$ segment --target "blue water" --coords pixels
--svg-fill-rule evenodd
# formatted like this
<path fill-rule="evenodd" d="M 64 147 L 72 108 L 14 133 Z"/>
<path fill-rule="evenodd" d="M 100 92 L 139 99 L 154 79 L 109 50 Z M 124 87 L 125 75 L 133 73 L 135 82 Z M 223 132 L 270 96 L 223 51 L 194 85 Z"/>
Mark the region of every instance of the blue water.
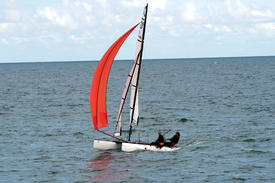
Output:
<path fill-rule="evenodd" d="M 119 151 L 100 151 L 93 149 L 93 139 L 109 139 L 103 135 L 93 130 L 90 114 L 89 95 L 92 78 L 97 62 L 0 64 L 0 182 L 181 182 L 275 182 L 275 57 L 252 57 L 248 58 L 228 58 L 145 60 L 142 66 L 140 82 L 140 126 L 134 130 L 132 139 L 150 142 L 156 139 L 158 130 L 166 131 L 171 130 L 165 137 L 170 138 L 176 130 L 182 134 L 178 145 L 181 149 L 175 152 L 141 152 L 127 153 Z M 109 126 L 104 131 L 114 132 L 114 123 L 127 76 L 131 66 L 132 61 L 115 61 L 110 75 L 108 89 L 108 112 Z M 128 108 L 123 115 L 125 132 L 128 128 Z"/>

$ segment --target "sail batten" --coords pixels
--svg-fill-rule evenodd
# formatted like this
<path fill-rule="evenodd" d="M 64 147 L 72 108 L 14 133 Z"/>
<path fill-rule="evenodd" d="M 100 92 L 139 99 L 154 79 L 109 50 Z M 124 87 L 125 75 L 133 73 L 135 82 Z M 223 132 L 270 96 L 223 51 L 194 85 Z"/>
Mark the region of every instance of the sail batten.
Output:
<path fill-rule="evenodd" d="M 139 24 L 137 24 L 120 37 L 107 51 L 102 58 L 98 64 L 97 68 L 96 68 L 92 82 L 90 93 L 90 102 L 91 114 L 93 122 L 94 128 L 96 130 L 107 126 L 108 124 L 107 116 L 106 103 L 106 92 L 109 73 L 110 70 L 114 59 L 121 46 L 130 34 L 138 25 Z"/>

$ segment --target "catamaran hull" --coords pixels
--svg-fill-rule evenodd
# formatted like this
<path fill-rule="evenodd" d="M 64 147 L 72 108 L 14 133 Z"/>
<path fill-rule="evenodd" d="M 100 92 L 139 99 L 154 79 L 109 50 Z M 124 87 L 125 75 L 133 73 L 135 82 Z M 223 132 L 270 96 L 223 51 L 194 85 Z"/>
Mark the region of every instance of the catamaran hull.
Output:
<path fill-rule="evenodd" d="M 93 147 L 100 150 L 114 150 L 119 149 L 120 151 L 122 144 L 121 142 L 110 141 L 98 140 L 94 140 Z"/>
<path fill-rule="evenodd" d="M 167 147 L 157 148 L 156 146 L 147 144 L 143 144 L 129 143 L 122 143 L 122 145 L 121 150 L 126 152 L 143 151 L 143 150 L 150 151 L 168 152 L 170 152 L 175 151 L 181 149 L 178 147 L 172 147 L 174 148 Z"/>

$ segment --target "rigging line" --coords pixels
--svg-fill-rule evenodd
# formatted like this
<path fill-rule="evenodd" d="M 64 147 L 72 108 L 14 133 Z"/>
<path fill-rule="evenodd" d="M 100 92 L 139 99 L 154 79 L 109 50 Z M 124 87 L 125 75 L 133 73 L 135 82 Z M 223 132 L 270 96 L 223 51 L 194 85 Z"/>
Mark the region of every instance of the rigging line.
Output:
<path fill-rule="evenodd" d="M 120 141 L 125 142 L 129 142 L 127 141 L 122 139 L 108 133 L 104 131 L 98 129 L 96 130 L 104 134 L 112 137 Z"/>

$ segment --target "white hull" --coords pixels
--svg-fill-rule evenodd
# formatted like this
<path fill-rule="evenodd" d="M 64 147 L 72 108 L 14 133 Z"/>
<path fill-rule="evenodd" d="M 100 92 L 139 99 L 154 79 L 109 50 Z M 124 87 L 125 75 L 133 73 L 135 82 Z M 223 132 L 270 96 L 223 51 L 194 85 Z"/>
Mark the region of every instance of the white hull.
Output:
<path fill-rule="evenodd" d="M 94 140 L 94 142 L 93 147 L 100 150 L 110 150 L 121 149 L 121 144 L 122 146 L 121 142 L 110 141 L 98 140 Z"/>
<path fill-rule="evenodd" d="M 140 151 L 144 150 L 151 151 L 168 152 L 170 152 L 175 151 L 181 149 L 178 147 L 172 147 L 174 148 L 167 147 L 157 148 L 156 146 L 147 144 L 143 144 L 129 143 L 122 143 L 122 145 L 121 150 L 127 152 Z"/>

